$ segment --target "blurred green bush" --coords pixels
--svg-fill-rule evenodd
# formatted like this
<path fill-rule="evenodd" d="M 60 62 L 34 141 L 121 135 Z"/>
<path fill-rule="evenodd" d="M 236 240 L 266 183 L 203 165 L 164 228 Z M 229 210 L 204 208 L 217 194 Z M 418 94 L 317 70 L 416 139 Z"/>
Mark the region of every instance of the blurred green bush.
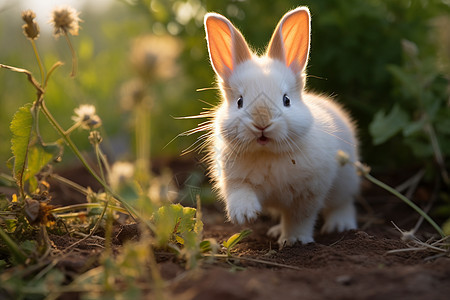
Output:
<path fill-rule="evenodd" d="M 197 121 L 175 120 L 171 117 L 198 114 L 205 105 L 199 99 L 215 105 L 218 100 L 217 91 L 195 92 L 197 88 L 214 86 L 213 72 L 209 65 L 204 37 L 203 16 L 206 11 L 215 11 L 226 15 L 244 34 L 251 45 L 262 51 L 269 39 L 277 22 L 286 11 L 299 5 L 308 5 L 312 13 L 312 38 L 311 55 L 308 70 L 308 89 L 328 95 L 333 95 L 349 109 L 360 126 L 363 160 L 379 169 L 398 168 L 413 163 L 418 165 L 428 162 L 433 165 L 435 155 L 426 132 L 420 129 L 423 112 L 428 110 L 420 100 L 422 96 L 410 90 L 412 85 L 428 91 L 425 101 L 437 111 L 432 114 L 438 143 L 444 150 L 442 154 L 444 159 L 449 156 L 449 89 L 448 40 L 444 43 L 445 34 L 439 35 L 439 28 L 448 23 L 450 8 L 448 1 L 440 0 L 417 1 L 389 0 L 341 0 L 337 1 L 315 0 L 298 1 L 286 0 L 273 1 L 125 0 L 112 3 L 110 9 L 101 13 L 82 9 L 81 17 L 84 21 L 80 35 L 72 39 L 79 54 L 79 75 L 73 80 L 69 80 L 70 57 L 63 42 L 53 42 L 48 33 L 43 33 L 37 44 L 48 66 L 57 59 L 65 61 L 66 65 L 49 85 L 47 104 L 64 126 L 69 126 L 73 108 L 82 103 L 94 103 L 106 128 L 110 150 L 120 156 L 132 155 L 133 136 L 129 133 L 133 117 L 120 109 L 121 86 L 136 75 L 129 58 L 132 41 L 143 34 L 172 35 L 179 39 L 182 45 L 175 76 L 166 80 L 153 81 L 149 92 L 152 99 L 151 111 L 152 155 L 174 157 L 194 142 L 194 137 L 177 138 L 165 148 L 167 143 L 180 133 L 196 126 Z M 22 75 L 0 70 L 1 109 L 0 114 L 0 155 L 5 159 L 10 156 L 8 124 L 14 111 L 23 104 L 34 99 L 33 91 Z M 20 15 L 13 15 L 6 10 L 0 10 L 0 62 L 31 69 L 38 75 L 30 46 L 22 34 Z M 411 69 L 411 61 L 401 46 L 404 40 L 410 41 L 417 49 L 421 68 Z M 432 74 L 433 79 L 425 83 L 416 77 Z M 88 141 L 81 138 L 78 142 L 88 146 Z M 439 17 L 448 21 L 436 22 Z"/>

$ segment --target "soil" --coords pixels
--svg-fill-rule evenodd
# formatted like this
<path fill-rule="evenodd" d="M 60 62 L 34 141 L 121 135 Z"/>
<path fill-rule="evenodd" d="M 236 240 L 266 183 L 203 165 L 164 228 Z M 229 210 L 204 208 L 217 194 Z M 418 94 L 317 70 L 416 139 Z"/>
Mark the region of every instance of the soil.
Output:
<path fill-rule="evenodd" d="M 418 219 L 418 215 L 399 200 L 365 182 L 364 193 L 358 203 L 360 229 L 334 234 L 316 234 L 314 243 L 303 245 L 299 244 L 279 250 L 275 240 L 268 238 L 265 233 L 274 222 L 267 217 L 262 217 L 248 227 L 252 229 L 253 233 L 237 245 L 232 254 L 240 259 L 219 259 L 202 261 L 199 267 L 191 271 L 186 271 L 183 261 L 164 251 L 155 252 L 162 276 L 168 281 L 167 289 L 173 299 L 381 299 L 449 299 L 450 291 L 450 255 L 440 257 L 430 250 L 394 252 L 389 251 L 408 248 L 412 246 L 401 239 L 401 233 L 394 227 L 393 223 L 404 230 L 413 228 Z M 221 243 L 233 234 L 245 228 L 233 225 L 225 221 L 223 210 L 220 204 L 212 204 L 202 208 L 204 227 L 204 238 L 214 239 Z M 94 268 L 92 257 L 97 257 L 101 248 L 94 246 L 100 239 L 90 239 L 77 246 L 78 251 L 74 251 L 65 259 L 60 262 L 59 268 L 75 274 L 85 269 L 87 264 Z M 118 251 L 125 240 L 136 238 L 139 233 L 136 225 L 116 226 L 114 243 Z M 67 236 L 51 236 L 55 246 L 62 249 L 78 239 Z M 428 240 L 435 232 L 424 223 L 416 236 L 422 240 Z M 86 181 L 86 176 L 76 176 L 77 172 L 71 171 L 69 176 L 76 181 Z M 65 189 L 55 189 L 60 193 L 64 193 L 64 199 L 70 199 L 71 192 Z M 415 201 L 425 205 L 420 197 Z M 425 187 L 425 191 L 415 193 L 419 195 L 428 192 Z"/>

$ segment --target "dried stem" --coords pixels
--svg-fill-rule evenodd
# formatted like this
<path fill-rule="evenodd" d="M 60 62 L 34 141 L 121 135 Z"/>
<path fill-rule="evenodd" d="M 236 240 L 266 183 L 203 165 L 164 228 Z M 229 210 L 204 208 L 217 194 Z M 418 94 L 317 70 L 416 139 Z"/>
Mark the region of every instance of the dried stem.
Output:
<path fill-rule="evenodd" d="M 78 65 L 76 52 L 74 48 L 66 31 L 64 29 L 64 35 L 68 44 L 69 48 L 71 52 L 72 60 L 72 71 L 70 76 L 74 78 L 77 72 Z"/>
<path fill-rule="evenodd" d="M 432 225 L 435 230 L 443 237 L 445 237 L 445 234 L 441 228 L 430 218 L 428 214 L 427 214 L 420 208 L 414 203 L 406 197 L 393 188 L 384 183 L 372 176 L 367 172 L 366 172 L 362 175 L 364 175 L 366 179 L 384 189 L 397 197 L 407 204 L 423 217 L 426 221 L 427 220 L 430 225 Z"/>

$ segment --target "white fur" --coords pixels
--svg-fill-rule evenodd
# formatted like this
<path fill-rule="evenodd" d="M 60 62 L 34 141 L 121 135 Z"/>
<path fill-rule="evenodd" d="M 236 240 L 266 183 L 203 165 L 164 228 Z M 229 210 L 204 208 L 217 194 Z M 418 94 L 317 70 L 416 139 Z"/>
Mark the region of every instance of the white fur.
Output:
<path fill-rule="evenodd" d="M 294 74 L 292 70 L 280 61 L 267 56 L 255 57 L 237 65 L 226 82 L 221 84 L 224 100 L 216 110 L 213 120 L 213 129 L 209 154 L 211 173 L 215 186 L 225 203 L 229 220 L 239 224 L 254 220 L 264 209 L 276 210 L 281 216 L 280 224 L 270 229 L 267 234 L 278 238 L 280 246 L 297 242 L 308 243 L 313 241 L 313 230 L 319 212 L 323 212 L 325 220 L 322 230 L 326 232 L 339 231 L 356 228 L 356 219 L 353 199 L 359 191 L 360 180 L 351 164 L 341 167 L 335 158 L 339 149 L 349 154 L 351 161 L 358 161 L 357 146 L 353 125 L 347 114 L 336 104 L 329 99 L 304 92 L 302 78 Z M 268 144 L 262 145 L 256 141 L 261 135 L 261 130 L 256 127 L 267 127 L 263 132 L 269 140 Z M 289 95 L 291 106 L 286 108 L 283 103 L 283 94 Z M 243 96 L 243 107 L 239 109 L 235 102 Z"/>

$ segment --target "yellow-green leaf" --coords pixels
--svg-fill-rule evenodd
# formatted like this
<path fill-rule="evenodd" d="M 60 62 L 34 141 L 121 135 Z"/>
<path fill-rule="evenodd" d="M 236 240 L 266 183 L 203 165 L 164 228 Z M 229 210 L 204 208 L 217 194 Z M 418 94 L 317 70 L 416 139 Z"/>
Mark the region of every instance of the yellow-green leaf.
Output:
<path fill-rule="evenodd" d="M 251 234 L 253 232 L 249 229 L 245 229 L 247 230 L 244 230 L 231 236 L 228 240 L 223 242 L 223 246 L 226 248 L 228 252 L 233 248 L 235 247 L 237 243 L 238 243 Z"/>
<path fill-rule="evenodd" d="M 13 175 L 19 187 L 23 187 L 23 176 L 26 165 L 28 152 L 28 148 L 30 141 L 32 133 L 33 117 L 31 111 L 32 104 L 27 104 L 22 107 L 15 113 L 10 125 L 10 129 L 12 133 L 11 146 L 11 150 L 14 156 Z"/>

